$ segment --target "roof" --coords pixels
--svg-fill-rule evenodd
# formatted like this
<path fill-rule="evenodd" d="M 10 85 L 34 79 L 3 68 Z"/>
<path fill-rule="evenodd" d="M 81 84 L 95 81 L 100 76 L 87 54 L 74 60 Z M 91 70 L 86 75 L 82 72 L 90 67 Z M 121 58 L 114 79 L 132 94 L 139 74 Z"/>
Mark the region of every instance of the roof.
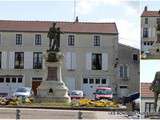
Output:
<path fill-rule="evenodd" d="M 102 23 L 84 22 L 70 22 L 52 21 L 23 21 L 5 20 L 0 20 L 0 31 L 12 31 L 12 32 L 16 31 L 25 32 L 48 32 L 49 28 L 51 27 L 53 22 L 55 22 L 57 23 L 57 27 L 61 27 L 60 28 L 62 32 L 81 33 L 103 33 L 114 34 L 118 34 L 118 31 L 115 23 Z"/>
<path fill-rule="evenodd" d="M 159 11 L 143 11 L 142 15 L 140 16 L 143 17 L 160 17 L 160 15 Z"/>
<path fill-rule="evenodd" d="M 150 90 L 151 83 L 141 83 L 141 97 L 154 97 L 154 93 Z"/>

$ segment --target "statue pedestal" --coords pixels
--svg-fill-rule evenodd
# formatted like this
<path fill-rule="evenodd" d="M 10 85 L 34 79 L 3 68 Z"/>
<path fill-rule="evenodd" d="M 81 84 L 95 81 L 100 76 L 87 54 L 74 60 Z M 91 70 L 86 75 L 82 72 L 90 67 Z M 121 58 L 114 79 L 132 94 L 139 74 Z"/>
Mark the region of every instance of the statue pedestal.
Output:
<path fill-rule="evenodd" d="M 47 74 L 45 76 L 46 80 L 44 81 L 42 81 L 41 85 L 38 87 L 37 92 L 38 90 L 37 99 L 39 99 L 41 101 L 54 102 L 52 101 L 57 102 L 70 102 L 70 97 L 68 95 L 68 88 L 67 88 L 62 80 L 61 69 L 61 62 L 46 62 L 46 66 L 47 68 L 45 73 Z"/>

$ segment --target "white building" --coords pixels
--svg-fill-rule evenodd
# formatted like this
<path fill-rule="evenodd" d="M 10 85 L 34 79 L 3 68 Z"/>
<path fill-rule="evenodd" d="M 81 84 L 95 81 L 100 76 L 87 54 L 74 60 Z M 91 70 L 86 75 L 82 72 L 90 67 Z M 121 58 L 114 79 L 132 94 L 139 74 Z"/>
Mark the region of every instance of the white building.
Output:
<path fill-rule="evenodd" d="M 118 59 L 118 54 L 122 54 L 124 53 L 119 53 L 118 34 L 117 28 L 115 23 L 98 23 L 80 22 L 77 21 L 73 22 L 57 22 L 57 26 L 59 27 L 62 32 L 60 39 L 60 49 L 64 55 L 62 70 L 62 74 L 63 80 L 69 88 L 69 91 L 76 89 L 81 89 L 89 97 L 93 97 L 93 93 L 97 86 L 111 86 L 113 89 L 115 95 L 117 95 L 117 88 L 122 88 L 116 85 L 120 82 L 122 87 L 124 83 L 125 86 L 135 82 L 132 82 L 132 77 L 138 77 L 133 79 L 137 81 L 136 84 L 139 82 L 139 75 L 138 70 L 133 67 L 129 67 L 132 65 L 139 68 L 139 64 L 134 64 L 133 62 L 129 62 L 133 60 L 133 55 L 134 51 L 126 49 L 129 53 L 131 59 L 126 58 L 121 56 L 121 59 Z M 0 94 L 12 94 L 16 87 L 22 86 L 26 86 L 31 87 L 36 95 L 36 89 L 42 81 L 46 79 L 44 76 L 45 66 L 45 62 L 43 58 L 43 54 L 45 53 L 48 48 L 49 40 L 47 37 L 47 33 L 49 29 L 52 25 L 52 21 L 9 21 L 1 20 L 0 23 Z M 136 86 L 131 86 L 134 88 L 127 87 L 127 92 L 121 92 L 119 96 L 124 96 L 135 91 L 139 91 L 139 88 Z M 124 61 L 122 60 L 127 61 L 128 67 L 119 69 L 120 61 Z M 118 79 L 117 75 L 120 70 L 123 75 L 118 77 L 127 78 L 125 82 L 120 81 L 124 79 Z M 137 61 L 139 61 L 138 55 L 140 51 L 136 50 L 137 57 Z M 131 72 L 132 70 L 135 71 L 133 75 Z"/>

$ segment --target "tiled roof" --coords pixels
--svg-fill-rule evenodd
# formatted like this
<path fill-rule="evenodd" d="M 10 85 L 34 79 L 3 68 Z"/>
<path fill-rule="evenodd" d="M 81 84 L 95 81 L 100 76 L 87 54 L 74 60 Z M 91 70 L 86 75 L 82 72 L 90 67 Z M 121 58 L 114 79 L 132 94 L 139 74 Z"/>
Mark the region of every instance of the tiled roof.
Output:
<path fill-rule="evenodd" d="M 143 11 L 142 15 L 140 16 L 143 17 L 160 17 L 160 15 L 159 11 Z"/>
<path fill-rule="evenodd" d="M 153 92 L 150 90 L 151 83 L 141 83 L 141 97 L 154 97 L 154 96 Z"/>
<path fill-rule="evenodd" d="M 48 32 L 49 28 L 51 27 L 53 22 L 56 22 L 58 27 L 60 27 L 61 31 L 63 32 L 67 32 L 84 33 L 105 33 L 114 34 L 118 34 L 118 31 L 115 23 L 101 23 L 83 22 L 65 22 L 47 21 L 23 21 L 5 20 L 0 20 L 0 31 L 12 31 L 35 32 Z"/>

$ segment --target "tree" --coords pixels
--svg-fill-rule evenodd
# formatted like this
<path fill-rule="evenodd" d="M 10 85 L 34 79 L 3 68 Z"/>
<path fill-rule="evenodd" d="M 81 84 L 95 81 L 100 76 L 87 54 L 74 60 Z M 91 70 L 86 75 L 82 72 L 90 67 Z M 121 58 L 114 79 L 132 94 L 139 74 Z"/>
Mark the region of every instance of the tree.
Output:
<path fill-rule="evenodd" d="M 158 97 L 160 93 L 160 72 L 156 72 L 155 78 L 154 79 L 150 87 L 150 91 L 151 89 L 154 93 L 154 100 L 155 98 L 154 103 L 154 107 L 155 113 L 157 111 L 157 107 Z"/>

